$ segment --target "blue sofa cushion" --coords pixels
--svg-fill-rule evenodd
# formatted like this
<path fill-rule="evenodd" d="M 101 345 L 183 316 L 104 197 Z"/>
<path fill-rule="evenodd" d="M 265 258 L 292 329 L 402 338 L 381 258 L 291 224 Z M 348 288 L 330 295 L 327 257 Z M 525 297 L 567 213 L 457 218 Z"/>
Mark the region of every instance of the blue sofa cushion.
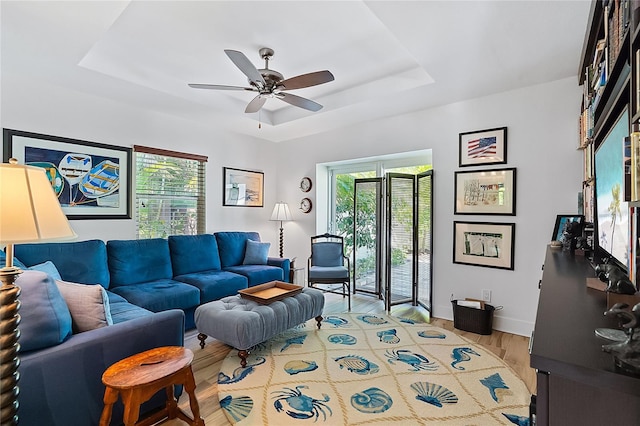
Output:
<path fill-rule="evenodd" d="M 60 344 L 72 335 L 72 319 L 68 308 L 53 279 L 45 273 L 38 271 L 31 271 L 27 270 L 20 275 L 15 284 L 21 288 L 21 294 L 19 298 L 21 305 L 20 312 L 21 320 L 19 326 L 21 335 L 19 341 L 21 348 L 21 352 L 27 352 Z"/>
<path fill-rule="evenodd" d="M 28 270 L 34 270 L 43 272 L 50 276 L 55 280 L 62 280 L 61 276 L 59 272 L 55 266 L 52 261 L 46 261 L 46 262 L 29 267 Z"/>
<path fill-rule="evenodd" d="M 176 276 L 176 280 L 187 283 L 196 287 L 200 290 L 200 304 L 201 304 L 224 297 L 237 294 L 238 290 L 244 289 L 248 287 L 248 281 L 247 277 L 229 272 L 212 270 Z"/>
<path fill-rule="evenodd" d="M 128 302 L 128 301 L 121 296 L 110 291 L 106 291 L 108 296 L 111 315 L 113 324 L 117 324 L 126 321 L 154 314 L 150 311 L 140 307 Z"/>
<path fill-rule="evenodd" d="M 218 232 L 214 234 L 218 243 L 221 265 L 223 269 L 232 266 L 242 265 L 244 259 L 246 243 L 246 240 L 260 241 L 260 235 L 256 232 Z"/>
<path fill-rule="evenodd" d="M 211 234 L 204 234 L 202 235 L 183 235 L 169 236 L 168 241 L 173 271 L 175 276 L 210 270 L 221 270 L 220 260 L 216 238 Z"/>
<path fill-rule="evenodd" d="M 173 309 L 186 309 L 197 306 L 200 301 L 200 291 L 196 287 L 170 279 L 161 279 L 143 283 L 139 283 L 135 285 L 124 285 L 113 287 L 111 291 L 123 297 L 129 302 L 153 312 L 158 312 Z"/>
<path fill-rule="evenodd" d="M 14 255 L 27 266 L 39 264 L 49 260 L 53 262 L 60 274 L 62 279 L 66 281 L 85 284 L 100 284 L 105 288 L 109 288 L 110 277 L 107 262 L 107 253 L 105 243 L 100 240 L 89 240 L 87 241 L 61 243 L 19 244 L 14 246 Z"/>
<path fill-rule="evenodd" d="M 248 280 L 249 287 L 276 280 L 283 281 L 284 277 L 284 273 L 281 268 L 267 265 L 239 265 L 226 268 L 227 271 L 246 276 Z"/>
<path fill-rule="evenodd" d="M 27 270 L 27 266 L 25 265 L 18 259 L 14 256 L 13 262 L 13 266 L 17 267 L 23 270 Z M 0 250 L 0 268 L 2 268 L 6 266 L 6 253 L 2 250 Z"/>
<path fill-rule="evenodd" d="M 173 277 L 168 241 L 160 238 L 155 239 L 135 240 L 111 240 L 107 242 L 108 265 L 111 276 L 110 288 L 125 286 L 159 280 L 167 280 Z M 135 304 L 139 304 L 125 296 L 126 299 Z"/>
<path fill-rule="evenodd" d="M 255 241 L 248 239 L 250 240 L 246 240 L 245 255 L 243 261 L 243 265 L 266 265 L 270 246 L 270 243 L 266 242 L 259 242 Z"/>

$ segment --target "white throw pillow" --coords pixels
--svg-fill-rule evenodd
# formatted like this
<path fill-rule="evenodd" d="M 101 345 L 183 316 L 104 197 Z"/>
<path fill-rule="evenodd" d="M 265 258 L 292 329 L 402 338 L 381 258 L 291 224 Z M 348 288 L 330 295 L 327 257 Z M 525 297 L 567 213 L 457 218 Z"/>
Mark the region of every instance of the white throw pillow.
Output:
<path fill-rule="evenodd" d="M 106 290 L 101 286 L 97 284 L 80 284 L 56 280 L 56 284 L 66 303 L 71 314 L 73 329 L 74 333 L 87 331 L 107 326 L 113 324 Z"/>

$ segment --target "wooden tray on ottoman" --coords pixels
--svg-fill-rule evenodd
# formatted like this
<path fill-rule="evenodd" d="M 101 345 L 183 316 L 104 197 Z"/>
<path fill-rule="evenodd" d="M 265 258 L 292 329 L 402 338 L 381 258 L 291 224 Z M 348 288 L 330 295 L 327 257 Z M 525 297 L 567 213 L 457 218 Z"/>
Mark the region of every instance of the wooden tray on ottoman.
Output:
<path fill-rule="evenodd" d="M 268 283 L 262 284 L 238 291 L 241 297 L 254 301 L 261 304 L 269 304 L 275 301 L 281 300 L 287 297 L 293 296 L 301 292 L 304 287 L 292 284 L 291 284 L 280 281 L 273 281 Z"/>

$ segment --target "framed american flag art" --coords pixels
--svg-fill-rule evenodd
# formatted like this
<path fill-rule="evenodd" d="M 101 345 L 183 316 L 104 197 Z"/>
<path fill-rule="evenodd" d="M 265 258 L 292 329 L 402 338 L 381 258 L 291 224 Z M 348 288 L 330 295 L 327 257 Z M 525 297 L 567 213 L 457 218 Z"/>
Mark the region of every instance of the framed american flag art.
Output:
<path fill-rule="evenodd" d="M 501 127 L 490 129 L 461 133 L 459 135 L 459 167 L 496 164 L 507 164 L 507 127 Z"/>

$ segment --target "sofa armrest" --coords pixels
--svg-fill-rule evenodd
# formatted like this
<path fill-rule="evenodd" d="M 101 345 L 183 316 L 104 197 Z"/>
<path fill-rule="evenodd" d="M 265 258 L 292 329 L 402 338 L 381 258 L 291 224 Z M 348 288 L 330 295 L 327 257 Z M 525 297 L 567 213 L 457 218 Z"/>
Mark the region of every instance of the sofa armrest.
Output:
<path fill-rule="evenodd" d="M 291 267 L 290 263 L 290 259 L 284 258 L 268 257 L 267 261 L 267 265 L 279 267 L 283 269 L 283 275 L 285 282 L 290 282 L 290 271 Z"/>
<path fill-rule="evenodd" d="M 21 426 L 28 425 L 43 425 L 98 424 L 103 405 L 104 386 L 101 380 L 102 374 L 112 364 L 129 356 L 160 346 L 184 346 L 184 313 L 180 310 L 169 310 L 94 330 L 73 335 L 69 340 L 55 346 L 21 355 L 20 375 L 19 412 Z M 141 407 L 141 413 L 163 405 L 166 395 L 162 391 Z M 119 400 L 113 407 L 113 423 L 117 424 L 122 421 L 123 406 Z"/>

